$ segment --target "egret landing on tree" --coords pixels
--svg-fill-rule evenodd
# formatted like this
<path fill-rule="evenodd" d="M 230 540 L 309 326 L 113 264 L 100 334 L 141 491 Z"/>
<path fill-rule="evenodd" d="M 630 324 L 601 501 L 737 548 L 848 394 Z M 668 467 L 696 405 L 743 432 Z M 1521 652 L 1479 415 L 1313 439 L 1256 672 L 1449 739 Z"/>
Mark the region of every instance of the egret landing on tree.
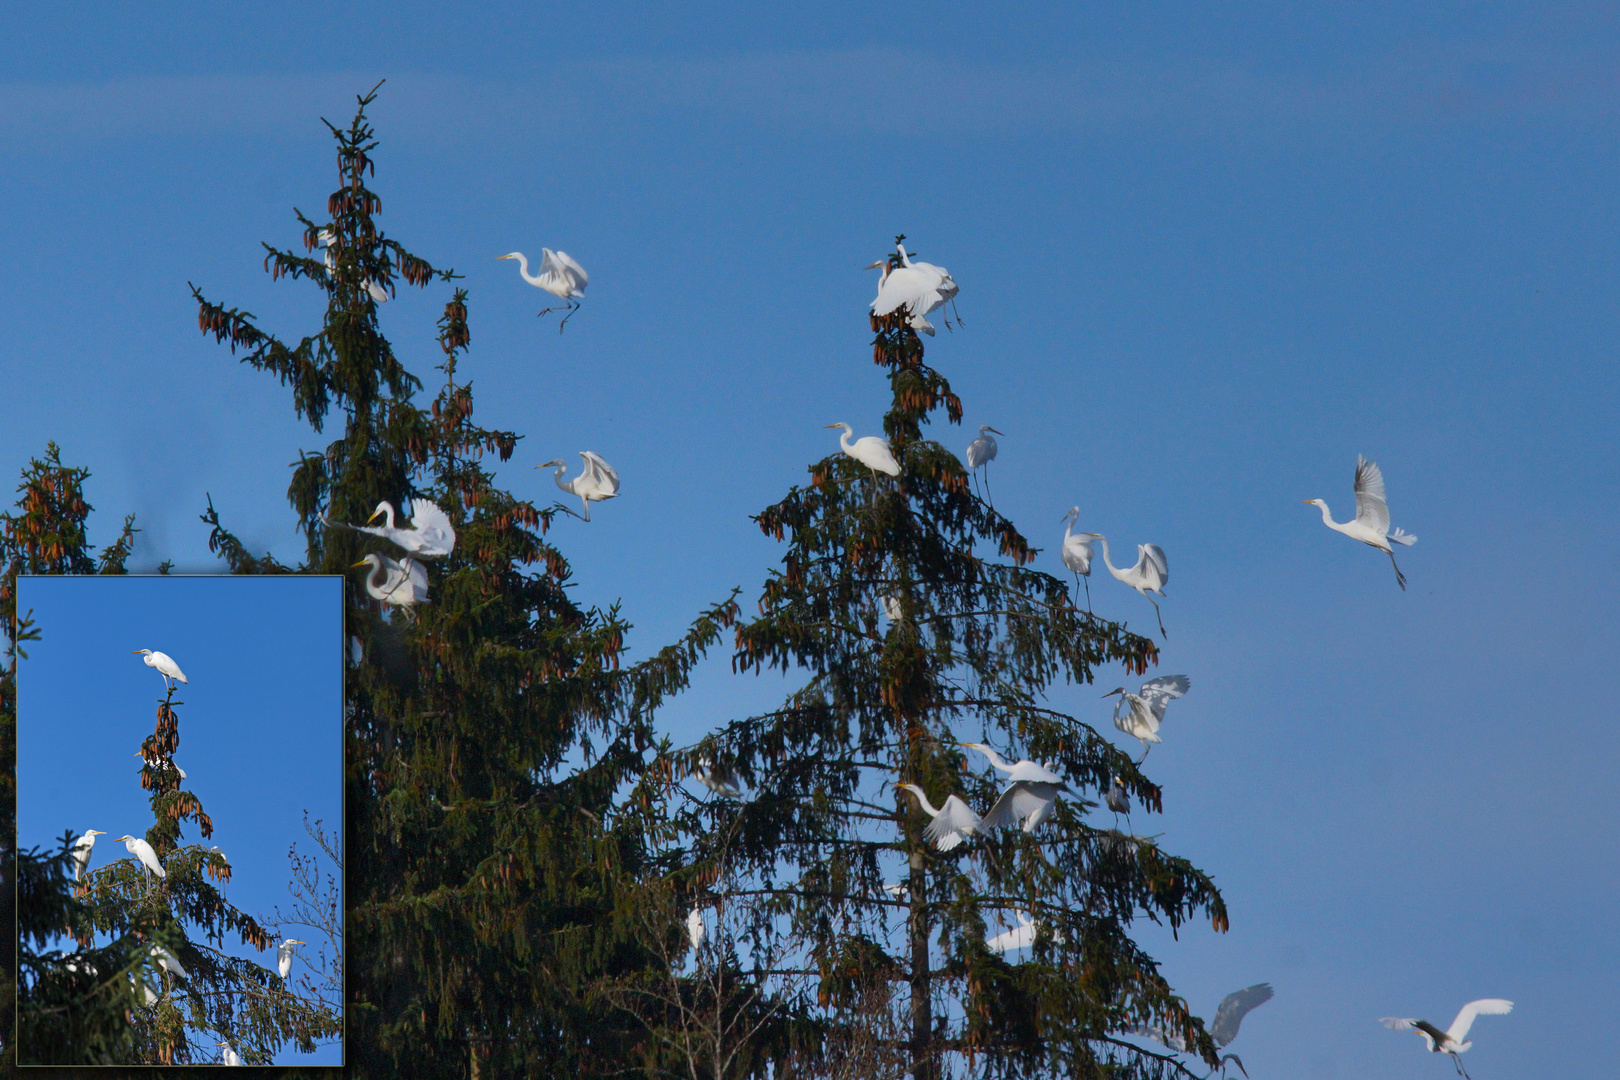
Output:
<path fill-rule="evenodd" d="M 909 791 L 916 797 L 923 811 L 931 820 L 924 830 L 924 835 L 939 851 L 950 851 L 959 845 L 978 828 L 981 819 L 963 800 L 954 794 L 947 797 L 942 807 L 936 808 L 930 803 L 922 788 L 915 784 L 897 783 L 894 787 Z"/>
<path fill-rule="evenodd" d="M 165 688 L 170 689 L 170 679 L 187 684 L 188 680 L 176 663 L 166 654 L 146 649 L 131 651 L 135 655 L 143 655 L 144 664 L 157 670 L 163 675 Z"/>
<path fill-rule="evenodd" d="M 588 282 L 588 275 L 581 265 L 564 252 L 542 247 L 541 274 L 530 275 L 526 256 L 520 252 L 513 252 L 496 258 L 518 260 L 520 273 L 524 281 L 564 300 L 567 313 L 559 324 L 559 334 L 573 313 L 578 310 Z M 541 316 L 560 308 L 548 307 L 537 313 Z"/>
<path fill-rule="evenodd" d="M 387 501 L 380 502 L 369 521 L 375 521 L 378 516 L 386 517 L 383 526 L 352 526 L 324 519 L 326 526 L 349 529 L 381 537 L 394 543 L 419 558 L 436 558 L 449 555 L 453 550 L 455 542 L 455 531 L 447 515 L 433 501 L 419 498 L 411 502 L 412 521 L 409 528 L 396 528 L 394 505 Z"/>
<path fill-rule="evenodd" d="M 1400 588 L 1406 590 L 1406 579 L 1395 562 L 1391 542 L 1410 547 L 1418 539 L 1398 527 L 1391 531 L 1384 479 L 1376 463 L 1359 455 L 1353 483 L 1357 509 L 1354 520 L 1343 523 L 1333 521 L 1327 504 L 1321 499 L 1304 500 L 1306 504 L 1318 507 L 1327 526 L 1388 554 Z"/>
<path fill-rule="evenodd" d="M 534 467 L 540 469 L 555 467 L 554 479 L 557 486 L 564 491 L 581 497 L 584 507 L 583 520 L 590 522 L 590 502 L 615 498 L 619 492 L 620 482 L 618 474 L 607 462 L 594 452 L 584 451 L 580 453 L 583 463 L 581 474 L 567 481 L 562 478 L 567 466 L 564 460 L 558 458 Z"/>
<path fill-rule="evenodd" d="M 1457 1015 L 1449 1029 L 1442 1031 L 1430 1022 L 1421 1019 L 1386 1017 L 1378 1021 L 1393 1030 L 1413 1030 L 1422 1035 L 1429 1051 L 1448 1054 L 1460 1075 L 1469 1076 L 1458 1057 L 1472 1046 L 1467 1036 L 1477 1015 L 1502 1015 L 1511 1012 L 1514 1003 L 1503 999 L 1479 999 L 1465 1004 Z"/>
<path fill-rule="evenodd" d="M 1107 538 L 1099 533 L 1081 534 L 1101 543 L 1105 565 L 1114 577 L 1137 591 L 1154 605 L 1161 634 L 1167 638 L 1158 604 L 1149 593 L 1155 592 L 1164 597 L 1163 587 L 1168 581 L 1167 559 L 1162 548 L 1154 544 L 1137 545 L 1139 556 L 1135 565 L 1127 569 L 1116 568 L 1111 562 Z"/>
<path fill-rule="evenodd" d="M 1190 687 L 1190 681 L 1186 675 L 1160 676 L 1143 684 L 1139 695 L 1128 693 L 1122 687 L 1108 693 L 1104 697 L 1119 695 L 1121 699 L 1114 708 L 1113 721 L 1118 730 L 1139 739 L 1144 747 L 1143 761 L 1153 745 L 1162 742 L 1157 733 L 1164 717 L 1168 702 L 1184 695 Z"/>
<path fill-rule="evenodd" d="M 1022 831 L 1029 833 L 1048 817 L 1059 792 L 1068 790 L 1066 782 L 1047 765 L 1026 759 L 1010 765 L 992 748 L 985 744 L 959 743 L 963 747 L 977 750 L 986 756 L 995 768 L 1005 773 L 1011 782 L 988 813 L 984 815 L 979 824 L 980 831 L 1009 827 L 1022 820 Z"/>

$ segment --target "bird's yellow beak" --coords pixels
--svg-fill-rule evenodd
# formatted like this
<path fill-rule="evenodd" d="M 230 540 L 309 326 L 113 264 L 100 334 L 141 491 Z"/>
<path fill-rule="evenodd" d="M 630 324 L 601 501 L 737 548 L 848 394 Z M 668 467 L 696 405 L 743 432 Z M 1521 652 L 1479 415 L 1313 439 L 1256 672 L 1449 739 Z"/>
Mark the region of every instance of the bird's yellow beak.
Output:
<path fill-rule="evenodd" d="M 1124 691 L 1117 689 L 1103 695 L 1104 699 L 1109 696 L 1122 695 Z"/>
<path fill-rule="evenodd" d="M 372 521 L 375 521 L 379 517 L 383 516 L 384 512 L 382 510 L 378 510 L 366 520 L 368 524 Z"/>
<path fill-rule="evenodd" d="M 829 424 L 824 426 L 829 429 L 834 428 L 840 427 L 842 425 L 838 423 Z"/>
<path fill-rule="evenodd" d="M 496 257 L 497 260 L 500 260 L 512 258 L 512 255 L 509 254 Z"/>
<path fill-rule="evenodd" d="M 1302 500 L 1303 504 L 1309 505 L 1313 504 L 1314 500 Z"/>
<path fill-rule="evenodd" d="M 351 568 L 356 568 L 368 565 L 368 563 L 366 560 L 362 560 L 354 564 L 353 563 Z"/>
<path fill-rule="evenodd" d="M 884 266 L 886 260 L 880 260 L 873 263 L 866 267 L 866 269 L 880 268 Z"/>

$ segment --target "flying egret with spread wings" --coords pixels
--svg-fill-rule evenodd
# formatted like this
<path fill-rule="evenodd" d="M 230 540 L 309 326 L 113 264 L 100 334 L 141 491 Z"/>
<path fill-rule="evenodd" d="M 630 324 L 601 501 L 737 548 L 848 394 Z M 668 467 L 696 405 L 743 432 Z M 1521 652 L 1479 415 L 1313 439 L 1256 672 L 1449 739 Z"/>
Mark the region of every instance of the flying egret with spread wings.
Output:
<path fill-rule="evenodd" d="M 1144 747 L 1144 759 L 1151 746 L 1162 741 L 1157 734 L 1164 717 L 1168 702 L 1184 695 L 1190 687 L 1190 681 L 1186 675 L 1160 676 L 1143 684 L 1139 694 L 1130 694 L 1122 687 L 1108 693 L 1104 697 L 1119 695 L 1121 700 L 1115 704 L 1113 719 L 1116 727 L 1123 732 L 1139 739 Z"/>
<path fill-rule="evenodd" d="M 520 252 L 513 252 L 496 258 L 518 260 L 520 273 L 524 281 L 565 301 L 567 313 L 559 324 L 559 334 L 578 307 L 588 282 L 588 275 L 580 264 L 564 252 L 542 247 L 541 273 L 531 276 L 525 255 Z M 541 316 L 559 308 L 548 307 L 537 313 Z"/>
<path fill-rule="evenodd" d="M 1220 1003 L 1209 1031 L 1217 1046 L 1224 1047 L 1234 1040 L 1238 1033 L 1243 1018 L 1254 1009 L 1272 999 L 1274 992 L 1269 983 L 1260 983 L 1228 994 Z"/>
<path fill-rule="evenodd" d="M 895 788 L 910 791 L 917 799 L 923 811 L 931 820 L 924 830 L 924 835 L 940 852 L 954 849 L 979 827 L 980 819 L 963 800 L 954 794 L 949 795 L 941 807 L 935 809 L 920 786 L 908 783 L 897 783 Z"/>
<path fill-rule="evenodd" d="M 1304 500 L 1306 504 L 1318 507 L 1327 526 L 1389 555 L 1400 588 L 1406 589 L 1406 578 L 1395 562 L 1391 542 L 1410 547 L 1418 539 L 1398 527 L 1391 531 L 1385 484 L 1378 464 L 1359 454 L 1354 479 L 1354 492 L 1356 499 L 1356 516 L 1352 521 L 1341 523 L 1332 520 L 1328 505 L 1321 499 Z"/>
<path fill-rule="evenodd" d="M 365 587 L 369 595 L 382 602 L 398 608 L 411 620 L 415 617 L 411 609 L 418 603 L 426 603 L 428 599 L 428 577 L 424 566 L 410 557 L 397 561 L 373 552 L 357 563 L 353 567 L 369 565 L 373 568 L 365 580 Z"/>
<path fill-rule="evenodd" d="M 1091 608 L 1089 596 L 1089 579 L 1093 555 L 1090 533 L 1073 533 L 1072 529 L 1078 518 L 1080 511 L 1075 505 L 1063 518 L 1066 525 L 1060 552 L 1061 561 L 1073 574 L 1078 585 L 1084 577 L 1089 612 Z"/>
<path fill-rule="evenodd" d="M 164 679 L 164 684 L 167 690 L 171 685 L 170 680 L 175 680 L 180 683 L 188 683 L 188 680 L 174 660 L 164 653 L 153 651 L 149 649 L 133 650 L 133 655 L 143 655 L 143 663 L 147 666 L 158 670 Z"/>
<path fill-rule="evenodd" d="M 581 451 L 580 455 L 583 462 L 581 474 L 567 481 L 562 478 L 567 467 L 564 459 L 555 459 L 534 467 L 540 469 L 555 467 L 554 480 L 559 489 L 581 497 L 584 506 L 583 520 L 590 521 L 590 502 L 602 501 L 616 497 L 621 486 L 617 472 L 600 456 L 590 451 Z"/>
<path fill-rule="evenodd" d="M 418 558 L 436 558 L 446 556 L 453 551 L 456 537 L 454 528 L 449 518 L 437 504 L 427 499 L 413 499 L 410 506 L 412 516 L 409 528 L 396 527 L 394 505 L 386 500 L 379 503 L 369 521 L 374 521 L 380 516 L 386 518 L 382 526 L 353 526 L 325 519 L 325 524 L 381 537 L 394 543 Z"/>
<path fill-rule="evenodd" d="M 1468 1075 L 1458 1056 L 1469 1049 L 1472 1044 L 1467 1037 L 1475 1018 L 1480 1015 L 1502 1015 L 1511 1012 L 1514 1003 L 1503 999 L 1478 999 L 1465 1004 L 1460 1010 L 1449 1029 L 1442 1031 L 1427 1020 L 1389 1017 L 1380 1018 L 1380 1023 L 1393 1030 L 1410 1030 L 1418 1032 L 1424 1039 L 1429 1051 L 1449 1054 L 1459 1074 Z"/>
<path fill-rule="evenodd" d="M 1101 533 L 1081 534 L 1101 543 L 1103 557 L 1106 567 L 1115 578 L 1137 591 L 1153 604 L 1162 634 L 1166 637 L 1159 606 L 1150 593 L 1156 592 L 1164 597 L 1163 587 L 1168 581 L 1167 558 L 1162 548 L 1154 544 L 1138 544 L 1138 559 L 1134 566 L 1124 569 L 1115 567 L 1111 562 L 1107 538 Z"/>
<path fill-rule="evenodd" d="M 89 829 L 74 842 L 70 850 L 73 867 L 74 881 L 80 880 L 91 859 L 96 836 L 107 835 L 104 831 Z"/>
<path fill-rule="evenodd" d="M 836 422 L 825 426 L 830 429 L 835 428 L 843 429 L 839 444 L 844 453 L 869 468 L 875 474 L 881 472 L 891 476 L 899 476 L 902 470 L 893 455 L 887 441 L 879 436 L 866 436 L 854 441 L 852 428 L 848 423 Z"/>
<path fill-rule="evenodd" d="M 978 743 L 958 743 L 963 747 L 977 750 L 986 756 L 995 768 L 1007 774 L 1010 782 L 989 812 L 984 815 L 978 826 L 980 831 L 1009 827 L 1022 820 L 1022 831 L 1029 833 L 1048 817 L 1059 792 L 1068 790 L 1066 782 L 1047 765 L 1026 759 L 1010 765 L 990 746 Z"/>

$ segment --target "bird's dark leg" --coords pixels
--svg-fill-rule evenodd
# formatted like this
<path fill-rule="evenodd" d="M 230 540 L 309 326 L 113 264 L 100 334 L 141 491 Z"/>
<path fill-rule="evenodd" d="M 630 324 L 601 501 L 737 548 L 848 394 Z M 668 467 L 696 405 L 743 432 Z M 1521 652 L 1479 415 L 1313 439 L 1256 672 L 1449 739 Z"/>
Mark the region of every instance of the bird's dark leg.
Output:
<path fill-rule="evenodd" d="M 573 300 L 568 308 L 568 312 L 562 319 L 559 324 L 559 334 L 561 334 L 567 322 L 572 316 L 581 306 L 577 300 Z"/>
<path fill-rule="evenodd" d="M 990 491 L 988 480 L 988 462 L 984 467 L 984 485 L 986 496 L 986 500 L 989 504 L 992 510 L 994 510 L 993 497 Z"/>
<path fill-rule="evenodd" d="M 1085 589 L 1087 600 L 1087 606 L 1088 614 L 1092 614 L 1092 606 L 1089 595 L 1089 575 L 1085 581 Z"/>
<path fill-rule="evenodd" d="M 1153 597 L 1144 593 L 1155 608 L 1157 618 L 1161 635 L 1167 639 L 1167 632 L 1163 626 L 1162 619 L 1162 613 L 1156 601 Z"/>
<path fill-rule="evenodd" d="M 1134 763 L 1139 767 L 1145 760 L 1145 759 L 1151 751 L 1151 744 L 1147 743 L 1144 743 L 1144 754 Z"/>
<path fill-rule="evenodd" d="M 958 326 L 965 326 L 965 323 L 961 320 L 959 312 L 957 309 L 956 303 L 953 296 L 951 303 L 952 310 L 956 313 L 956 321 Z"/>
<path fill-rule="evenodd" d="M 1404 591 L 1407 587 L 1406 578 L 1397 565 L 1392 551 L 1388 552 L 1392 565 L 1394 569 L 1399 587 Z"/>

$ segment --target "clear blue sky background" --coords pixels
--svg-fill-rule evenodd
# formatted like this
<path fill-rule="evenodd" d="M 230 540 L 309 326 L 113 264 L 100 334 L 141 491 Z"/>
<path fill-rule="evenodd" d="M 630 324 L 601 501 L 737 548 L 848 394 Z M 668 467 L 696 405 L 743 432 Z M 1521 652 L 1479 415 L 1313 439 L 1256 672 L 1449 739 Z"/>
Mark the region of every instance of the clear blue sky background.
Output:
<path fill-rule="evenodd" d="M 1616 553 L 1617 15 L 1598 4 L 891 5 L 636 7 L 400 4 L 239 7 L 92 5 L 70 20 L 11 10 L 0 31 L 0 372 L 14 407 L 0 436 L 0 462 L 10 474 L 52 439 L 89 468 L 100 538 L 131 510 L 144 528 L 136 563 L 207 570 L 205 492 L 244 538 L 291 560 L 300 550 L 284 495 L 297 451 L 326 443 L 293 417 L 287 391 L 198 335 L 187 280 L 295 340 L 319 325 L 316 292 L 266 278 L 259 242 L 298 243 L 291 206 L 320 216 L 336 176 L 322 117 L 346 122 L 355 93 L 389 77 L 375 111 L 383 226 L 424 256 L 467 275 L 479 420 L 527 436 L 500 481 L 537 500 L 557 494 L 534 463 L 592 448 L 623 474 L 623 497 L 556 531 L 587 604 L 623 598 L 644 654 L 737 583 L 752 594 L 780 550 L 747 521 L 834 445 L 831 420 L 873 432 L 886 398 L 862 313 L 894 232 L 958 279 L 966 329 L 928 343 L 977 423 L 1003 429 L 996 502 L 1040 542 L 1056 544 L 1069 505 L 1124 547 L 1153 540 L 1170 554 L 1164 670 L 1192 676 L 1149 770 L 1167 789 L 1163 843 L 1215 872 L 1232 910 L 1232 933 L 1149 937 L 1173 981 L 1206 1016 L 1226 991 L 1265 979 L 1278 989 L 1234 1043 L 1254 1077 L 1449 1077 L 1449 1064 L 1374 1023 L 1383 1014 L 1449 1019 L 1468 998 L 1504 995 L 1517 1011 L 1481 1021 L 1469 1062 L 1476 1077 L 1587 1075 L 1609 1065 L 1600 1041 L 1546 1033 L 1606 1031 L 1620 979 L 1616 924 Z M 1395 522 L 1420 536 L 1401 594 L 1383 557 L 1327 530 L 1301 500 L 1321 496 L 1344 518 L 1358 451 L 1384 465 Z M 502 252 L 563 247 L 591 271 L 589 297 L 562 337 Z M 681 740 L 775 698 L 778 684 L 733 678 L 719 657 L 663 720 Z M 443 288 L 390 302 L 381 321 L 402 356 L 433 385 Z M 1092 582 L 1099 610 L 1152 626 L 1146 602 L 1105 577 Z M 1105 727 L 1113 671 L 1058 702 Z"/>
<path fill-rule="evenodd" d="M 147 647 L 170 655 L 189 679 L 176 696 L 181 744 L 173 757 L 215 828 L 205 840 L 194 822 L 182 822 L 181 843 L 220 847 L 232 864 L 232 881 L 219 886 L 228 902 L 260 920 L 291 909 L 289 849 L 319 855 L 318 847 L 304 830 L 304 815 L 342 836 L 342 591 L 338 578 L 97 577 L 23 579 L 18 610 L 32 613 L 42 635 L 19 664 L 18 846 L 52 848 L 65 830 L 101 829 L 89 869 L 132 857 L 116 836 L 143 836 L 153 822 L 149 793 L 141 788 L 138 749 L 154 728 L 164 680 L 130 650 Z M 276 1061 L 341 1064 L 341 1049 L 334 1045 L 304 1056 L 288 1045 Z M 275 951 L 258 952 L 227 936 L 224 951 L 274 969 Z M 301 927 L 288 927 L 285 935 L 312 942 L 301 950 L 312 956 L 326 943 Z M 322 856 L 323 878 L 337 870 Z"/>

